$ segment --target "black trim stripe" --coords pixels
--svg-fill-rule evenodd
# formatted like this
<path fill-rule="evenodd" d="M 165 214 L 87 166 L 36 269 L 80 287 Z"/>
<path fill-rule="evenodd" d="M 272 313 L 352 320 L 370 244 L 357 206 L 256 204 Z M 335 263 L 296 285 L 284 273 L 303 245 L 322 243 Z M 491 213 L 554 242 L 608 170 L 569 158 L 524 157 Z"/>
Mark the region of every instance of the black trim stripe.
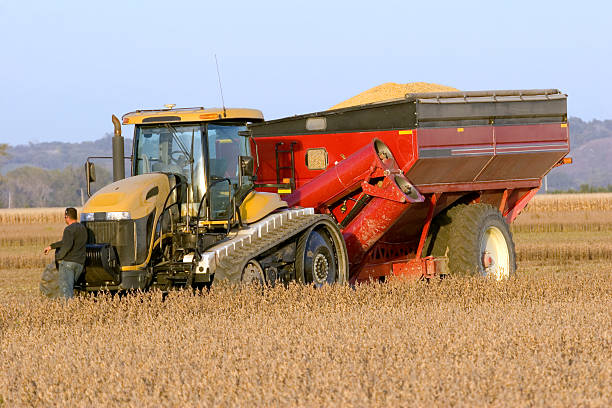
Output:
<path fill-rule="evenodd" d="M 181 121 L 181 117 L 177 116 L 161 116 L 157 117 L 148 117 L 143 119 L 142 122 L 145 123 L 170 122 L 168 121 Z"/>

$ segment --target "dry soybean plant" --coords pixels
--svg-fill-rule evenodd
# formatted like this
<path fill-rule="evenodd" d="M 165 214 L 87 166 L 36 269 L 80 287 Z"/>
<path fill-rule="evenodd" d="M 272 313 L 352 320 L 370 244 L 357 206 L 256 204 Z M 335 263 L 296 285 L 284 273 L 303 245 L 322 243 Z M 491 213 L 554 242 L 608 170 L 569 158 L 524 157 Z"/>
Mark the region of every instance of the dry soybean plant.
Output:
<path fill-rule="evenodd" d="M 26 208 L 4 209 L 0 209 L 0 225 L 33 224 L 43 224 L 62 223 L 64 220 L 64 207 L 60 208 Z"/>
<path fill-rule="evenodd" d="M 609 406 L 612 402 L 612 283 L 603 263 L 586 267 L 574 264 L 563 269 L 533 265 L 515 278 L 503 282 L 457 278 L 427 283 L 394 280 L 385 284 L 328 287 L 320 290 L 296 285 L 265 290 L 217 288 L 202 296 L 188 291 L 171 293 L 164 302 L 159 291 L 114 298 L 107 295 L 79 298 L 68 302 L 52 301 L 4 289 L 0 298 L 0 395 L 6 406 L 343 406 L 589 406 Z"/>
<path fill-rule="evenodd" d="M 0 214 L 0 406 L 107 406 L 111 407 L 204 406 L 547 406 L 612 407 L 612 244 L 606 223 L 612 223 L 611 212 L 601 195 L 590 195 L 596 204 L 542 204 L 540 196 L 518 220 L 514 228 L 520 265 L 517 277 L 501 282 L 468 278 L 452 278 L 429 282 L 393 280 L 384 284 L 327 287 L 320 290 L 294 285 L 264 290 L 217 287 L 205 295 L 184 291 L 172 292 L 163 300 L 159 291 L 116 297 L 105 294 L 80 297 L 67 302 L 44 299 L 36 293 L 40 269 L 48 259 L 40 255 L 40 245 L 62 231 L 62 209 L 23 212 L 20 216 Z"/>
<path fill-rule="evenodd" d="M 586 210 L 591 211 L 612 211 L 612 193 L 590 193 L 588 194 L 549 194 L 537 195 L 529 204 L 526 209 L 527 212 L 566 212 Z"/>
<path fill-rule="evenodd" d="M 570 261 L 581 261 L 585 262 L 598 261 L 606 261 L 612 263 L 612 242 L 582 243 L 584 242 L 570 243 L 548 242 L 544 241 L 539 243 L 517 244 L 517 261 L 539 261 L 563 265 Z"/>

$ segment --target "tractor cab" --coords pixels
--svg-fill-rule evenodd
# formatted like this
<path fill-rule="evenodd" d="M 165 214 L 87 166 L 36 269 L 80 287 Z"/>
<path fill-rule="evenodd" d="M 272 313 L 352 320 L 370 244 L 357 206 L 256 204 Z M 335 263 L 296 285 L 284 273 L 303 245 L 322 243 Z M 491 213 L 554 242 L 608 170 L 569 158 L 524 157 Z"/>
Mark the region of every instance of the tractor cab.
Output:
<path fill-rule="evenodd" d="M 209 221 L 223 221 L 228 219 L 231 199 L 253 190 L 252 169 L 252 162 L 249 139 L 239 133 L 245 130 L 247 123 L 263 121 L 263 116 L 260 111 L 251 109 L 218 109 L 189 108 L 185 109 L 143 110 L 129 113 L 123 116 L 123 124 L 135 124 L 133 149 L 132 174 L 136 176 L 151 173 L 166 173 L 176 175 L 183 184 L 186 196 L 181 205 L 181 214 Z"/>

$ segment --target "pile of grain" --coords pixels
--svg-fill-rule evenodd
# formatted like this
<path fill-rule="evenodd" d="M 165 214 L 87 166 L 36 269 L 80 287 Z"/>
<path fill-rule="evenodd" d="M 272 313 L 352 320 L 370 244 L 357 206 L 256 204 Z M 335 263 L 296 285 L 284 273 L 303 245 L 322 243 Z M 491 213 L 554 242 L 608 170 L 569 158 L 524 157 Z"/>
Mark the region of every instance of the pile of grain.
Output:
<path fill-rule="evenodd" d="M 402 98 L 408 93 L 438 92 L 457 91 L 459 89 L 433 83 L 419 82 L 400 84 L 389 82 L 374 87 L 352 97 L 330 108 L 331 109 L 337 109 L 393 99 Z"/>

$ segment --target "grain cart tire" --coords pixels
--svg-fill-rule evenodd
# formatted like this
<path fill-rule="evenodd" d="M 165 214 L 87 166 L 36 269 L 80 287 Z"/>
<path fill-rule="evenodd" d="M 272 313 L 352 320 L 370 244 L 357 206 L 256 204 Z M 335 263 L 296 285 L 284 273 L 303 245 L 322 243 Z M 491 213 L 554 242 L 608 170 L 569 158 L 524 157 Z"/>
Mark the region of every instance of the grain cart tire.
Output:
<path fill-rule="evenodd" d="M 512 276 L 516 271 L 516 258 L 514 242 L 509 227 L 498 210 L 493 206 L 486 204 L 457 205 L 446 213 L 450 220 L 449 228 L 448 247 L 449 268 L 452 274 L 459 275 L 487 276 L 499 280 Z"/>
<path fill-rule="evenodd" d="M 450 236 L 450 228 L 451 220 L 447 210 L 437 215 L 432 221 L 428 235 L 424 245 L 424 251 L 426 255 L 430 255 L 436 257 L 448 256 L 448 244 Z"/>
<path fill-rule="evenodd" d="M 346 250 L 343 243 L 338 241 L 338 237 L 334 236 L 336 231 L 330 231 L 326 225 L 317 224 L 304 232 L 299 238 L 297 243 L 295 267 L 297 281 L 317 287 L 321 287 L 328 284 L 339 283 L 345 283 L 347 279 Z"/>

